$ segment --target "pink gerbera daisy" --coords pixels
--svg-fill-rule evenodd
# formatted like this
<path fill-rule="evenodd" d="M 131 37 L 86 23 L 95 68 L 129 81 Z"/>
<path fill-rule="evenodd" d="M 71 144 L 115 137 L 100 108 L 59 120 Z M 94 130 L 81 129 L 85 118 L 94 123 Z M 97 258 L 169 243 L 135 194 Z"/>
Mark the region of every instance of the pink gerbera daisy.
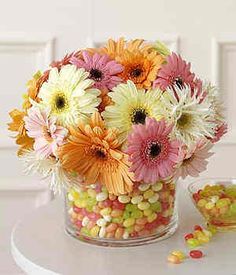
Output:
<path fill-rule="evenodd" d="M 142 181 L 150 183 L 153 183 L 160 179 L 172 176 L 175 165 L 179 162 L 180 145 L 179 141 L 170 139 L 170 134 L 172 130 L 172 125 L 167 125 L 164 119 L 157 121 L 153 118 L 147 118 L 144 125 L 140 124 L 134 125 L 131 133 L 129 134 L 128 139 L 127 151 L 131 165 L 130 171 L 134 172 L 136 181 Z"/>
<path fill-rule="evenodd" d="M 218 125 L 215 130 L 215 134 L 214 138 L 211 139 L 211 142 L 214 143 L 218 142 L 221 138 L 221 137 L 227 133 L 228 127 L 226 123 L 221 123 L 223 124 Z"/>
<path fill-rule="evenodd" d="M 162 91 L 166 90 L 167 87 L 171 87 L 173 88 L 176 86 L 181 89 L 184 85 L 188 85 L 192 88 L 196 88 L 196 84 L 199 85 L 199 83 L 194 83 L 195 74 L 190 71 L 191 65 L 190 63 L 186 63 L 181 57 L 181 56 L 174 53 L 173 53 L 166 58 L 167 63 L 162 66 L 158 73 L 157 79 L 154 81 L 153 86 L 155 87 L 159 87 Z"/>
<path fill-rule="evenodd" d="M 197 143 L 193 145 L 189 148 L 186 147 L 182 156 L 182 162 L 180 166 L 177 170 L 175 176 L 177 178 L 182 177 L 184 180 L 187 176 L 198 177 L 201 172 L 205 171 L 208 163 L 207 159 L 215 153 L 210 152 L 208 151 L 212 148 L 213 144 L 205 139 L 200 139 Z"/>
<path fill-rule="evenodd" d="M 28 115 L 24 119 L 25 123 L 25 127 L 27 131 L 28 136 L 35 139 L 34 145 L 34 149 L 37 153 L 40 158 L 48 158 L 52 153 L 55 157 L 58 146 L 62 145 L 65 137 L 68 131 L 64 128 L 60 126 L 56 125 L 56 117 L 49 117 L 49 110 L 41 110 L 37 107 L 33 106 L 28 111 Z"/>
<path fill-rule="evenodd" d="M 82 59 L 77 59 L 79 58 L 72 57 L 71 62 L 73 64 L 80 68 L 83 68 L 90 73 L 90 74 L 89 78 L 93 79 L 95 81 L 94 86 L 95 88 L 102 89 L 106 89 L 111 90 L 113 87 L 118 85 L 122 81 L 120 77 L 116 76 L 123 71 L 123 67 L 115 61 L 110 59 L 109 56 L 96 53 L 92 55 L 86 51 L 82 51 Z"/>

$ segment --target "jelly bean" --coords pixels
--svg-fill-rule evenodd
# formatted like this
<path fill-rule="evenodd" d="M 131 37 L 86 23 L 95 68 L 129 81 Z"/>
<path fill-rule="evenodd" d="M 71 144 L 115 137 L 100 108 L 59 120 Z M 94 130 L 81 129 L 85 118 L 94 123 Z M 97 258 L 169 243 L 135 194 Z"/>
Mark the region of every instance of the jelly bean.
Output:
<path fill-rule="evenodd" d="M 146 208 L 143 212 L 144 216 L 150 216 L 153 212 L 149 207 L 147 210 Z"/>
<path fill-rule="evenodd" d="M 74 201 L 74 197 L 69 193 L 68 193 L 67 197 L 69 201 Z"/>
<path fill-rule="evenodd" d="M 225 199 L 223 198 L 224 199 L 219 199 L 216 203 L 216 207 L 218 208 L 222 208 L 226 207 L 230 204 L 230 200 L 226 198 Z"/>
<path fill-rule="evenodd" d="M 123 222 L 123 226 L 126 227 L 126 228 L 131 226 L 135 224 L 135 219 L 133 218 L 129 218 L 127 219 Z"/>
<path fill-rule="evenodd" d="M 143 217 L 144 218 L 140 218 L 136 220 L 136 224 L 141 225 L 145 225 L 147 222 L 147 218 Z"/>
<path fill-rule="evenodd" d="M 139 190 L 143 192 L 147 190 L 148 188 L 149 190 L 150 184 L 148 183 L 143 183 L 139 185 L 138 188 Z"/>
<path fill-rule="evenodd" d="M 107 233 L 105 237 L 108 238 L 114 238 L 114 231 L 112 232 Z"/>
<path fill-rule="evenodd" d="M 126 205 L 122 203 L 117 200 L 116 200 L 114 201 L 113 202 L 113 208 L 117 209 L 124 210 L 125 206 Z"/>
<path fill-rule="evenodd" d="M 118 196 L 118 201 L 124 204 L 131 202 L 130 201 L 130 197 L 126 195 L 122 195 Z"/>
<path fill-rule="evenodd" d="M 197 203 L 197 206 L 201 208 L 205 206 L 207 203 L 208 202 L 204 199 L 200 199 Z"/>
<path fill-rule="evenodd" d="M 170 254 L 167 259 L 168 261 L 169 262 L 173 264 L 180 264 L 181 262 L 180 258 L 178 256 L 171 254 Z"/>
<path fill-rule="evenodd" d="M 77 220 L 76 223 L 75 223 L 78 228 L 81 228 L 82 226 L 82 221 L 81 220 Z"/>
<path fill-rule="evenodd" d="M 146 191 L 145 191 L 143 195 L 144 199 L 149 199 L 150 198 L 155 194 L 153 190 L 149 189 Z"/>
<path fill-rule="evenodd" d="M 129 212 L 132 212 L 136 210 L 137 208 L 137 206 L 132 204 L 126 204 L 125 210 Z"/>
<path fill-rule="evenodd" d="M 71 218 L 76 220 L 78 215 L 77 213 L 73 212 L 71 214 Z"/>
<path fill-rule="evenodd" d="M 109 215 L 104 215 L 103 217 L 106 222 L 110 222 L 112 219 L 113 218 Z"/>
<path fill-rule="evenodd" d="M 71 189 L 69 192 L 69 193 L 73 198 L 73 200 L 77 200 L 79 197 L 79 193 L 77 192 L 75 191 L 77 190 Z M 78 186 L 78 188 L 79 188 L 79 187 Z"/>
<path fill-rule="evenodd" d="M 124 229 L 120 227 L 116 229 L 115 236 L 116 239 L 121 239 L 124 233 Z"/>
<path fill-rule="evenodd" d="M 195 236 L 191 233 L 189 233 L 185 235 L 184 238 L 187 242 L 188 239 L 193 239 L 194 237 Z"/>
<path fill-rule="evenodd" d="M 147 202 L 141 202 L 138 204 L 138 208 L 141 210 L 145 210 L 149 208 L 150 206 L 151 205 Z"/>
<path fill-rule="evenodd" d="M 113 201 L 116 200 L 117 196 L 116 196 L 113 194 L 109 194 L 109 200 Z"/>
<path fill-rule="evenodd" d="M 106 228 L 105 227 L 101 227 L 99 232 L 99 236 L 100 238 L 104 238 L 106 234 Z"/>
<path fill-rule="evenodd" d="M 181 261 L 185 259 L 186 257 L 186 255 L 184 254 L 185 253 L 179 250 L 175 250 L 177 251 L 172 251 L 171 254 L 177 256 Z"/>
<path fill-rule="evenodd" d="M 115 217 L 117 218 L 112 218 L 112 222 L 119 224 L 123 224 L 123 219 L 124 221 L 123 217 Z"/>
<path fill-rule="evenodd" d="M 103 208 L 100 212 L 100 213 L 102 216 L 106 216 L 110 214 L 112 210 L 110 207 L 106 207 L 108 208 Z"/>
<path fill-rule="evenodd" d="M 82 221 L 82 224 L 84 227 L 88 225 L 89 221 L 89 218 L 86 216 L 85 216 Z"/>
<path fill-rule="evenodd" d="M 89 230 L 93 228 L 94 227 L 96 223 L 93 221 L 89 221 L 87 225 L 87 229 L 89 229 Z"/>
<path fill-rule="evenodd" d="M 111 216 L 112 217 L 114 218 L 122 216 L 123 212 L 123 211 L 118 209 L 114 209 L 113 211 L 112 209 Z"/>
<path fill-rule="evenodd" d="M 155 212 L 161 212 L 162 208 L 161 203 L 158 201 L 150 205 L 150 209 L 154 211 Z"/>
<path fill-rule="evenodd" d="M 198 238 L 204 236 L 204 233 L 203 232 L 199 230 L 196 230 L 193 232 L 194 238 Z"/>
<path fill-rule="evenodd" d="M 106 232 L 109 233 L 115 231 L 117 229 L 118 225 L 114 223 L 109 224 L 106 228 Z"/>
<path fill-rule="evenodd" d="M 92 198 L 96 198 L 96 194 L 97 195 L 95 190 L 91 189 L 88 189 L 87 191 L 88 195 Z"/>
<path fill-rule="evenodd" d="M 214 208 L 215 204 L 212 202 L 208 202 L 205 206 L 205 208 L 209 210 L 213 208 Z"/>
<path fill-rule="evenodd" d="M 88 217 L 89 219 L 95 221 L 97 221 L 101 216 L 96 213 L 92 213 L 94 212 L 90 213 L 89 212 Z"/>
<path fill-rule="evenodd" d="M 123 236 L 122 235 L 123 239 L 128 239 L 129 237 L 129 232 L 126 230 L 125 229 Z"/>
<path fill-rule="evenodd" d="M 101 210 L 96 204 L 94 207 L 93 205 L 92 211 L 96 213 L 100 213 L 100 209 Z"/>
<path fill-rule="evenodd" d="M 195 225 L 194 228 L 195 231 L 202 231 L 203 230 L 201 226 L 199 225 Z"/>
<path fill-rule="evenodd" d="M 107 221 L 105 219 L 101 218 L 99 219 L 98 219 L 96 223 L 97 223 L 98 226 L 103 227 L 106 225 Z"/>
<path fill-rule="evenodd" d="M 159 196 L 156 192 L 153 196 L 148 199 L 148 202 L 152 204 L 153 204 L 158 201 L 159 197 Z"/>
<path fill-rule="evenodd" d="M 123 216 L 124 220 L 125 219 L 131 218 L 129 217 L 131 216 L 129 211 L 124 211 Z"/>
<path fill-rule="evenodd" d="M 112 201 L 107 199 L 108 200 L 103 201 L 104 208 L 105 207 L 112 207 L 113 204 Z"/>
<path fill-rule="evenodd" d="M 77 214 L 77 220 L 78 220 L 82 221 L 84 217 L 82 214 Z"/>
<path fill-rule="evenodd" d="M 135 224 L 134 229 L 136 232 L 139 232 L 144 229 L 144 225 L 141 225 Z"/>
<path fill-rule="evenodd" d="M 189 253 L 190 257 L 196 259 L 204 257 L 203 256 L 203 255 L 202 251 L 198 250 L 191 250 Z"/>
<path fill-rule="evenodd" d="M 137 211 L 133 211 L 130 216 L 132 218 L 139 219 L 137 218 L 142 218 L 143 216 L 143 212 L 140 210 L 135 210 Z"/>
<path fill-rule="evenodd" d="M 213 234 L 208 230 L 204 229 L 203 230 L 204 235 L 208 237 L 209 238 L 211 238 Z"/>
<path fill-rule="evenodd" d="M 100 202 L 101 201 L 103 201 L 107 199 L 108 198 L 108 194 L 104 192 L 100 192 L 102 193 L 98 193 L 96 196 L 96 200 Z"/>
<path fill-rule="evenodd" d="M 147 217 L 147 221 L 150 223 L 154 221 L 157 217 L 157 214 L 155 213 L 153 213 Z"/>
<path fill-rule="evenodd" d="M 134 232 L 134 226 L 129 226 L 131 227 L 126 227 L 126 231 L 130 234 Z"/>
<path fill-rule="evenodd" d="M 149 230 L 144 229 L 139 232 L 138 233 L 139 236 L 145 236 L 150 234 Z"/>
<path fill-rule="evenodd" d="M 211 235 L 215 235 L 217 232 L 217 230 L 215 226 L 213 225 L 208 224 L 208 230 L 213 234 Z"/>
<path fill-rule="evenodd" d="M 157 183 L 156 183 L 153 185 L 151 187 L 153 191 L 157 192 L 161 190 L 162 190 L 163 186 L 164 185 L 160 182 L 159 182 Z"/>
<path fill-rule="evenodd" d="M 85 216 L 89 215 L 88 214 L 87 210 L 84 208 L 81 209 L 81 214 Z"/>
<path fill-rule="evenodd" d="M 200 243 L 200 244 L 204 244 L 209 242 L 210 240 L 208 236 L 202 235 L 204 236 L 200 236 L 199 235 L 198 240 Z"/>
<path fill-rule="evenodd" d="M 143 196 L 142 195 L 138 195 L 136 196 L 131 199 L 131 203 L 133 204 L 137 204 L 141 202 L 142 202 L 143 198 Z"/>
<path fill-rule="evenodd" d="M 186 242 L 189 247 L 192 248 L 198 247 L 200 244 L 200 243 L 197 239 L 193 238 L 192 239 L 188 239 Z"/>

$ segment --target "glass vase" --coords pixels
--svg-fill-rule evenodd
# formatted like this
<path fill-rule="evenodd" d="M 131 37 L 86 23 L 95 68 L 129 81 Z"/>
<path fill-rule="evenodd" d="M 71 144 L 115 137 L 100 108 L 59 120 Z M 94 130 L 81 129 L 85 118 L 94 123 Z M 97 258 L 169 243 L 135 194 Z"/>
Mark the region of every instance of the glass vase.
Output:
<path fill-rule="evenodd" d="M 164 239 L 172 235 L 177 230 L 177 219 L 178 221 L 176 202 L 176 184 L 172 182 L 166 182 L 162 181 L 154 184 L 143 183 L 135 185 L 132 192 L 126 195 L 116 196 L 108 193 L 105 187 L 98 184 L 87 186 L 73 186 L 65 190 L 65 207 L 66 231 L 75 238 L 85 242 L 103 246 L 132 246 L 141 245 Z"/>

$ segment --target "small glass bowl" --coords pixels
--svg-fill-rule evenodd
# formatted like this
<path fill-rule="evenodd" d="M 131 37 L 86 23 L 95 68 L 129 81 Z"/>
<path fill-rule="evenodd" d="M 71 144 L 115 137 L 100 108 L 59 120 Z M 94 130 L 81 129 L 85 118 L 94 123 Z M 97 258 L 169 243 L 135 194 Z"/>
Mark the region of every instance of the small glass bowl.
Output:
<path fill-rule="evenodd" d="M 195 206 L 206 220 L 208 225 L 213 226 L 219 231 L 227 231 L 236 230 L 236 179 L 230 178 L 203 178 L 203 179 L 195 181 L 189 184 L 188 189 L 191 196 L 193 202 Z"/>

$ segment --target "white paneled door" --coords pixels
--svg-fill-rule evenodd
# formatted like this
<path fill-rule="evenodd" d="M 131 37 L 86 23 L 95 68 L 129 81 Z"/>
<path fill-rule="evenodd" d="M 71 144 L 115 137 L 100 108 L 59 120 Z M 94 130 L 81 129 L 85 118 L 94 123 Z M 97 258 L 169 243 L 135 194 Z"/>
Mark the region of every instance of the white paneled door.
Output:
<path fill-rule="evenodd" d="M 127 1 L 95 0 L 42 0 L 38 1 L 26 0 L 17 1 L 11 0 L 6 1 L 0 0 L 1 7 L 0 14 L 0 156 L 0 274 L 20 274 L 20 270 L 15 266 L 10 256 L 9 245 L 10 232 L 15 222 L 28 211 L 50 200 L 51 196 L 46 187 L 38 178 L 23 176 L 22 168 L 15 154 L 16 148 L 13 141 L 9 136 L 6 124 L 9 120 L 7 111 L 20 106 L 22 94 L 26 91 L 25 84 L 38 69 L 45 69 L 48 63 L 55 58 L 62 58 L 66 53 L 86 46 L 99 45 L 110 37 L 116 38 L 122 36 L 129 38 L 142 37 L 150 41 L 158 39 L 163 40 L 172 50 L 177 51 L 185 58 L 191 62 L 193 71 L 200 77 L 207 80 L 211 80 L 219 86 L 222 97 L 226 105 L 226 115 L 228 119 L 230 131 L 223 141 L 215 149 L 216 154 L 212 158 L 208 169 L 203 176 L 236 176 L 236 171 L 234 167 L 236 151 L 236 82 L 235 72 L 236 62 L 236 0 L 223 1 L 217 0 L 177 0 L 131 0 Z"/>

